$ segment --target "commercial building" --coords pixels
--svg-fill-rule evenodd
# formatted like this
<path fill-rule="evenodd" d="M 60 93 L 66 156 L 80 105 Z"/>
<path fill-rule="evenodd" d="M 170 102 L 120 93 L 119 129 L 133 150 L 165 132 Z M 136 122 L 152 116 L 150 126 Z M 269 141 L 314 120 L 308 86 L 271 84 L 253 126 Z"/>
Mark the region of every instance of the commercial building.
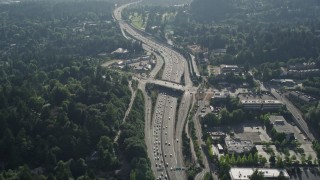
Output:
<path fill-rule="evenodd" d="M 254 99 L 252 100 L 241 100 L 241 103 L 243 107 L 243 109 L 248 110 L 261 110 L 268 111 L 275 110 L 279 110 L 283 107 L 283 103 L 281 101 L 277 100 L 265 100 L 257 99 L 259 100 Z"/>
<path fill-rule="evenodd" d="M 309 69 L 305 70 L 289 70 L 287 74 L 288 76 L 297 78 L 310 77 L 316 76 L 320 75 L 320 70 L 318 69 Z"/>
<path fill-rule="evenodd" d="M 290 79 L 273 79 L 272 78 L 271 83 L 280 85 L 285 86 L 294 86 L 296 84 L 294 80 Z"/>
<path fill-rule="evenodd" d="M 292 126 L 289 125 L 286 121 L 283 116 L 277 116 L 271 115 L 269 118 L 272 128 L 274 128 L 275 129 L 277 133 L 284 134 L 287 140 L 291 140 L 294 139 L 294 135 L 293 131 Z"/>
<path fill-rule="evenodd" d="M 281 101 L 277 100 L 262 100 L 262 110 L 267 110 L 265 111 L 272 110 L 279 110 L 283 107 L 283 103 Z"/>
<path fill-rule="evenodd" d="M 309 77 L 316 76 L 320 75 L 320 71 L 315 62 L 305 62 L 303 63 L 298 63 L 294 65 L 289 66 L 288 69 L 287 75 L 291 77 L 298 78 Z"/>
<path fill-rule="evenodd" d="M 226 146 L 228 154 L 238 154 L 249 153 L 251 151 L 254 146 L 251 140 L 244 140 L 237 138 L 226 138 L 225 141 Z"/>
<path fill-rule="evenodd" d="M 220 74 L 224 74 L 233 73 L 236 75 L 238 75 L 242 70 L 241 68 L 236 65 L 226 65 L 222 64 L 224 65 L 220 65 Z"/>
<path fill-rule="evenodd" d="M 314 62 L 305 62 L 301 64 L 300 62 L 300 64 L 298 63 L 294 65 L 289 66 L 288 69 L 291 70 L 302 70 L 311 69 L 315 69 L 316 67 L 316 63 Z"/>
<path fill-rule="evenodd" d="M 288 95 L 289 98 L 293 100 L 297 101 L 301 103 L 308 103 L 316 101 L 316 99 L 315 98 L 310 96 L 298 91 L 291 91 Z"/>
<path fill-rule="evenodd" d="M 257 170 L 263 174 L 264 178 L 269 179 L 277 179 L 280 175 L 286 178 L 287 179 L 291 178 L 290 177 L 288 173 L 285 169 L 279 169 L 261 168 L 231 168 L 229 172 L 231 179 L 232 180 L 249 180 L 254 171 Z"/>

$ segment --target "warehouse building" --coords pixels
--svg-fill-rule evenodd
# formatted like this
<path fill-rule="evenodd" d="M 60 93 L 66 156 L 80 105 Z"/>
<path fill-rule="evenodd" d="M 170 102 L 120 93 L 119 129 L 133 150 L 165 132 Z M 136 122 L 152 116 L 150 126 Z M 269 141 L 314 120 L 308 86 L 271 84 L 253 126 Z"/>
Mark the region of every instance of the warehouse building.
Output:
<path fill-rule="evenodd" d="M 254 171 L 257 170 L 263 174 L 264 178 L 269 179 L 277 179 L 280 175 L 287 179 L 291 178 L 290 177 L 288 173 L 285 169 L 279 169 L 261 168 L 231 168 L 229 172 L 231 179 L 232 180 L 249 180 Z"/>

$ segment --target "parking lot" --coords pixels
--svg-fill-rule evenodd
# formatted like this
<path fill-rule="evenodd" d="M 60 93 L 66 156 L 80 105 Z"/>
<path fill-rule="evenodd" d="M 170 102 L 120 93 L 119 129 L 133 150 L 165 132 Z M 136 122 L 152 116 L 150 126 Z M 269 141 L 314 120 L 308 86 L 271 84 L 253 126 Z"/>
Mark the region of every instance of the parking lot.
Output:
<path fill-rule="evenodd" d="M 237 126 L 232 127 L 223 127 L 207 128 L 212 132 L 219 132 L 217 131 L 225 132 L 230 132 L 234 133 L 234 136 L 239 138 L 243 140 L 251 140 L 254 144 L 259 144 L 263 142 L 272 142 L 271 137 L 267 133 L 263 124 L 259 122 L 254 122 L 248 121 L 243 123 L 241 127 Z M 292 158 L 293 154 L 301 163 L 301 157 L 304 156 L 306 160 L 311 154 L 312 160 L 317 157 L 312 147 L 312 143 L 310 141 L 306 141 L 304 136 L 299 129 L 295 126 L 290 124 L 292 127 L 295 136 L 297 140 L 295 140 L 301 143 L 301 145 L 299 148 L 304 149 L 302 154 L 292 149 L 289 149 L 289 153 Z M 280 152 L 277 150 L 275 145 L 269 145 L 268 147 L 265 145 L 256 145 L 257 150 L 258 154 L 269 159 L 272 151 L 275 156 L 280 156 L 284 159 L 286 156 L 284 152 Z M 214 154 L 217 154 L 220 158 L 221 154 L 220 155 L 216 145 L 214 145 L 213 150 Z"/>

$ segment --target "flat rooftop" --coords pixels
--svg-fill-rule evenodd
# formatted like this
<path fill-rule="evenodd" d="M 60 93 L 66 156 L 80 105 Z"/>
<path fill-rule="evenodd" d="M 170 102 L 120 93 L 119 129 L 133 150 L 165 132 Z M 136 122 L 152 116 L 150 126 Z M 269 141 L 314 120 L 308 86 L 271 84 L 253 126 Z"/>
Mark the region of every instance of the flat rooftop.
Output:
<path fill-rule="evenodd" d="M 282 102 L 278 100 L 261 100 L 253 99 L 249 99 L 247 100 L 241 100 L 241 103 L 244 104 L 282 104 Z"/>
<path fill-rule="evenodd" d="M 260 168 L 231 168 L 229 172 L 231 179 L 236 180 L 249 180 L 250 178 L 250 177 L 256 169 L 261 172 L 262 172 L 265 178 L 270 178 L 277 177 L 282 173 L 283 176 L 287 178 L 291 178 L 290 177 L 286 170 L 282 169 L 278 169 Z"/>
<path fill-rule="evenodd" d="M 274 127 L 275 129 L 278 133 L 293 133 L 293 131 L 291 127 L 284 118 L 283 116 L 276 116 L 272 115 L 269 117 L 270 123 L 274 124 L 273 125 L 273 129 Z"/>
<path fill-rule="evenodd" d="M 236 153 L 240 154 L 242 153 L 251 151 L 251 150 L 254 146 L 251 140 L 232 139 L 227 139 L 226 137 L 225 142 L 226 146 L 229 153 Z"/>

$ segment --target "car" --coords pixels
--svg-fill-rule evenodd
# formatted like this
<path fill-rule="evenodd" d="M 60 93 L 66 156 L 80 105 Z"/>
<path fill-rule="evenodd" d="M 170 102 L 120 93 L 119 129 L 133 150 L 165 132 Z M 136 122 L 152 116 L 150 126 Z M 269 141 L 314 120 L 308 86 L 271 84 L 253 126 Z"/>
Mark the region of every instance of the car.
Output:
<path fill-rule="evenodd" d="M 170 154 L 170 157 L 172 157 L 172 154 Z"/>

